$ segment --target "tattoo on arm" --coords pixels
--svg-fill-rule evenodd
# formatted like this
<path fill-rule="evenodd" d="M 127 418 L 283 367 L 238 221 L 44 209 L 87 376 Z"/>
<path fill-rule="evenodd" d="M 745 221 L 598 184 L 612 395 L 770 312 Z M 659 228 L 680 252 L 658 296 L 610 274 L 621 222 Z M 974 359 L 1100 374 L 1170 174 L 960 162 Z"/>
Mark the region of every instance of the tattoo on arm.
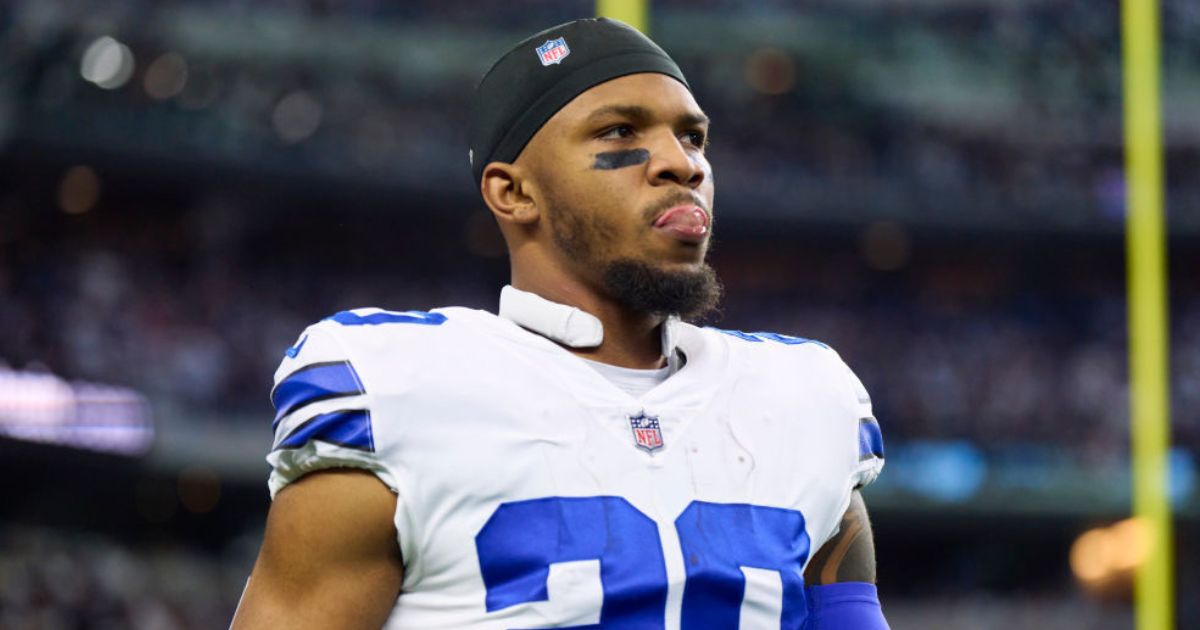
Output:
<path fill-rule="evenodd" d="M 875 554 L 871 528 L 865 506 L 860 494 L 855 490 L 850 504 L 842 519 L 838 534 L 826 542 L 813 558 L 806 571 L 805 580 L 809 585 L 831 584 L 837 582 L 857 581 L 874 583 L 876 579 Z"/>

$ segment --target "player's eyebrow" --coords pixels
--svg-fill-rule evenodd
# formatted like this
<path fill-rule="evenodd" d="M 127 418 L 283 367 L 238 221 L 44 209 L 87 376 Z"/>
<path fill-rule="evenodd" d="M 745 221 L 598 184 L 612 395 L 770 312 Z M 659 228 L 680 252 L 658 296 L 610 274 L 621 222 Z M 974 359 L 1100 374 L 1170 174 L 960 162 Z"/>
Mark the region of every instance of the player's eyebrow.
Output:
<path fill-rule="evenodd" d="M 677 124 L 681 127 L 694 127 L 705 126 L 710 123 L 709 117 L 702 113 L 696 112 L 687 112 L 677 118 Z"/>
<path fill-rule="evenodd" d="M 636 105 L 607 105 L 599 108 L 591 112 L 586 119 L 587 124 L 599 123 L 604 118 L 617 116 L 636 122 L 643 122 L 651 120 L 656 117 L 650 109 Z M 690 111 L 676 117 L 675 124 L 682 127 L 689 127 L 706 125 L 711 121 L 704 113 Z"/>

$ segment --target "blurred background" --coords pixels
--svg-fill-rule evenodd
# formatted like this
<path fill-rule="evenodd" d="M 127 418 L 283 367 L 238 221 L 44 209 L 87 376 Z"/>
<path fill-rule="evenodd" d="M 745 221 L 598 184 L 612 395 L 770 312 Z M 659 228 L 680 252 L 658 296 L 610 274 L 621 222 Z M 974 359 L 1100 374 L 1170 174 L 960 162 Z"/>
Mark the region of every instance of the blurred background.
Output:
<path fill-rule="evenodd" d="M 502 242 L 470 179 L 465 134 L 467 96 L 493 59 L 530 33 L 595 11 L 592 1 L 459 2 L 356 0 L 11 0 L 0 4 L 0 476 L 0 628 L 223 628 L 230 618 L 260 542 L 266 509 L 272 371 L 304 326 L 343 308 L 372 305 L 399 310 L 456 304 L 494 310 L 508 271 Z M 1142 558 L 1137 525 L 1130 522 L 1121 85 L 1117 3 L 1080 0 L 810 0 L 805 3 L 653 0 L 650 34 L 679 61 L 713 122 L 711 157 L 718 185 L 714 264 L 728 286 L 724 308 L 711 324 L 816 337 L 838 349 L 871 391 L 887 443 L 888 469 L 867 494 L 877 537 L 881 597 L 893 628 L 1131 628 L 1129 574 Z M 1171 280 L 1173 431 L 1170 494 L 1176 514 L 1179 620 L 1200 618 L 1200 489 L 1200 177 L 1200 3 L 1164 0 L 1162 48 Z"/>

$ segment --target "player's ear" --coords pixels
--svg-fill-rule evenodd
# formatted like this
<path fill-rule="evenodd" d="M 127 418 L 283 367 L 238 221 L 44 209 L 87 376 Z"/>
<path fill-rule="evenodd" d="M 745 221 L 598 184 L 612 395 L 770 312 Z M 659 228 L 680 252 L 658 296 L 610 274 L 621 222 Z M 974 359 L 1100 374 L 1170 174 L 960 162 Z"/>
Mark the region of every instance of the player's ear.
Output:
<path fill-rule="evenodd" d="M 532 184 L 521 167 L 513 164 L 498 162 L 491 162 L 485 166 L 480 186 L 483 199 L 493 213 L 501 223 L 530 224 L 538 220 L 540 213 L 532 189 Z"/>

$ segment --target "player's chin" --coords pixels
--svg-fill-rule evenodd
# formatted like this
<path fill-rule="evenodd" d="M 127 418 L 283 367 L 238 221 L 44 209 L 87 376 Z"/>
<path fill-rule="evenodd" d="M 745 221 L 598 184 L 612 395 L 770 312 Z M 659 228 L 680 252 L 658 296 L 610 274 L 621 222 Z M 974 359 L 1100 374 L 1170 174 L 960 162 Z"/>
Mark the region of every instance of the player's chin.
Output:
<path fill-rule="evenodd" d="M 673 267 L 682 270 L 689 268 L 698 268 L 704 266 L 708 247 L 708 243 L 706 239 L 704 242 L 693 243 L 677 242 L 664 249 L 659 260 L 664 267 Z"/>
<path fill-rule="evenodd" d="M 674 279 L 674 281 L 689 281 L 693 279 L 701 278 L 712 274 L 712 269 L 703 259 L 694 261 L 665 261 L 661 260 L 647 261 L 644 267 L 649 274 L 660 279 Z"/>
<path fill-rule="evenodd" d="M 709 242 L 707 238 L 695 241 L 670 238 L 656 232 L 639 241 L 634 247 L 637 253 L 630 257 L 652 267 L 665 271 L 685 272 L 702 268 L 705 264 Z"/>

